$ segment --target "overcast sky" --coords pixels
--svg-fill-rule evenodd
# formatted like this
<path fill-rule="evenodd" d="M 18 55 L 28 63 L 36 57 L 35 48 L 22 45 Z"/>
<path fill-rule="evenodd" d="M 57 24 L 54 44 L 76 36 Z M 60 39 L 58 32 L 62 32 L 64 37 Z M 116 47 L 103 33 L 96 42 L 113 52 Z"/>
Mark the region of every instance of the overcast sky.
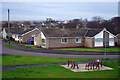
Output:
<path fill-rule="evenodd" d="M 50 17 L 56 20 L 69 20 L 77 18 L 79 19 L 81 18 L 85 19 L 83 18 L 89 18 L 87 19 L 91 20 L 93 16 L 100 16 L 104 18 L 105 19 L 109 19 L 118 15 L 118 2 L 2 2 L 2 20 L 7 20 L 7 10 L 9 7 L 10 11 L 10 19 L 13 20 L 44 20 L 47 18 L 45 17 Z"/>

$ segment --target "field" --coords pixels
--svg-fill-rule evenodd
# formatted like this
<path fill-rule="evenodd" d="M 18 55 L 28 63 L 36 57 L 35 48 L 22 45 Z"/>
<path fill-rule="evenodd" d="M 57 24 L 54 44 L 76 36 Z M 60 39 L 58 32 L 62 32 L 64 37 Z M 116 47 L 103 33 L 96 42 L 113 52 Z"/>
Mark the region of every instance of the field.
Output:
<path fill-rule="evenodd" d="M 19 55 L 8 55 L 6 56 L 2 56 L 2 65 L 5 66 L 13 66 L 22 65 L 37 64 L 43 64 L 54 63 L 58 63 L 67 62 L 68 60 L 77 61 L 90 61 L 95 59 L 91 58 L 59 58 L 45 57 L 33 56 Z M 116 58 L 109 58 L 106 60 L 111 60 Z"/>
<path fill-rule="evenodd" d="M 112 68 L 114 68 L 114 70 L 111 70 L 97 71 L 81 72 L 73 72 L 65 68 L 58 65 L 54 65 L 44 66 L 36 67 L 20 68 L 12 70 L 4 71 L 3 74 L 3 78 L 118 78 L 118 69 L 120 68 L 117 61 L 112 61 L 114 62 L 104 62 L 103 64 Z"/>

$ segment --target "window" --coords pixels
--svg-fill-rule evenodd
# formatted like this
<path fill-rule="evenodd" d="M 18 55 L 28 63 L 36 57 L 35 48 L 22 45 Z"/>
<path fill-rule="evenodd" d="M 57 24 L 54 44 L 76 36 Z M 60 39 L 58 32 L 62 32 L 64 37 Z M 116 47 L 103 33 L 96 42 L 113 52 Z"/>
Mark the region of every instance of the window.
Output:
<path fill-rule="evenodd" d="M 110 43 L 111 42 L 114 42 L 114 38 L 109 38 Z"/>
<path fill-rule="evenodd" d="M 15 35 L 15 38 L 17 38 L 17 35 Z"/>
<path fill-rule="evenodd" d="M 42 39 L 42 47 L 43 47 L 47 46 L 45 44 L 45 39 Z"/>
<path fill-rule="evenodd" d="M 114 46 L 114 38 L 109 38 L 109 46 Z"/>
<path fill-rule="evenodd" d="M 62 38 L 61 41 L 63 43 L 67 43 L 67 38 Z"/>
<path fill-rule="evenodd" d="M 81 43 L 81 38 L 76 38 L 76 43 Z"/>
<path fill-rule="evenodd" d="M 103 45 L 103 38 L 95 38 L 95 47 L 102 47 Z"/>
<path fill-rule="evenodd" d="M 42 43 L 45 43 L 45 39 L 42 39 Z"/>
<path fill-rule="evenodd" d="M 103 42 L 103 39 L 101 38 L 97 38 L 96 37 L 95 42 Z"/>

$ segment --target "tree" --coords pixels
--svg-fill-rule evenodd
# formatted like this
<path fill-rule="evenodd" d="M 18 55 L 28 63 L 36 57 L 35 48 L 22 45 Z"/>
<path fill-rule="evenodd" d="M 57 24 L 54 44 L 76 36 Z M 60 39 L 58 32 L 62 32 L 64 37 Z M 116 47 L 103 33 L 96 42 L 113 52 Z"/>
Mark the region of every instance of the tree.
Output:
<path fill-rule="evenodd" d="M 95 18 L 94 16 L 92 20 L 95 21 L 103 21 L 104 19 L 103 18 L 99 16 L 95 16 Z"/>
<path fill-rule="evenodd" d="M 50 23 L 56 21 L 51 18 L 46 18 L 46 22 Z"/>

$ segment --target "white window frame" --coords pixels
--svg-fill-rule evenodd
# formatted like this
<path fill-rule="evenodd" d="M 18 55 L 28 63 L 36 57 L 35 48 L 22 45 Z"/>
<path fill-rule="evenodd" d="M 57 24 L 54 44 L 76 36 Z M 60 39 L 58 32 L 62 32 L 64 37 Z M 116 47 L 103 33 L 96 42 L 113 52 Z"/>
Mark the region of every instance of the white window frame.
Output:
<path fill-rule="evenodd" d="M 68 38 L 61 38 L 61 43 L 68 43 Z M 67 39 L 67 42 L 63 42 L 63 39 Z"/>
<path fill-rule="evenodd" d="M 97 47 L 103 47 L 103 38 L 95 38 L 94 41 L 94 46 Z M 101 39 L 101 41 L 100 42 L 95 40 L 97 39 Z M 98 45 L 98 43 L 99 43 L 99 44 Z M 101 43 L 101 44 L 100 45 L 100 43 Z"/>
<path fill-rule="evenodd" d="M 109 47 L 110 46 L 114 46 L 115 45 L 114 42 L 115 42 L 114 38 L 109 38 Z M 110 40 L 111 39 L 113 39 L 113 41 Z M 112 45 L 111 44 L 112 42 Z"/>
<path fill-rule="evenodd" d="M 15 38 L 17 38 L 17 35 L 15 33 Z"/>
<path fill-rule="evenodd" d="M 42 46 L 42 47 L 46 47 L 46 39 L 44 39 L 45 41 L 44 43 L 42 42 L 42 44 L 45 44 L 45 46 Z M 42 38 L 43 39 L 43 38 Z"/>
<path fill-rule="evenodd" d="M 82 42 L 82 39 L 80 37 L 76 37 L 75 42 L 77 43 L 80 43 Z M 80 41 L 78 40 L 78 42 L 77 42 L 76 38 L 77 39 L 80 39 Z"/>

